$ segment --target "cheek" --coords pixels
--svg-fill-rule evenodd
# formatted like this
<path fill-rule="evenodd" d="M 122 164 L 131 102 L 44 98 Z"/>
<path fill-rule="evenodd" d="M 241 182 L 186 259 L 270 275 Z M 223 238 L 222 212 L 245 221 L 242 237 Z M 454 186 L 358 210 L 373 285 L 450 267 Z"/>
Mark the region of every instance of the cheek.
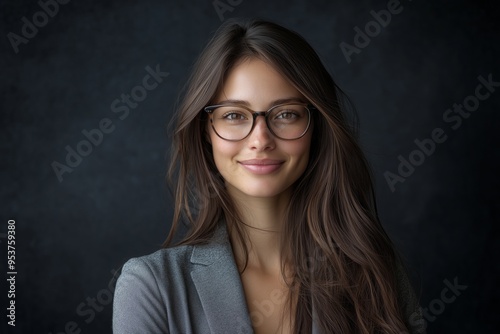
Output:
<path fill-rule="evenodd" d="M 300 139 L 296 142 L 293 143 L 288 149 L 289 154 L 294 157 L 302 163 L 303 163 L 307 164 L 309 157 L 309 153 L 310 149 L 311 139 L 310 135 L 306 135 Z"/>
<path fill-rule="evenodd" d="M 230 171 L 235 168 L 235 164 L 233 162 L 233 158 L 237 155 L 239 151 L 239 147 L 237 144 L 220 139 L 217 135 L 210 135 L 212 146 L 213 155 L 216 166 L 220 173 L 224 176 L 225 173 Z"/>

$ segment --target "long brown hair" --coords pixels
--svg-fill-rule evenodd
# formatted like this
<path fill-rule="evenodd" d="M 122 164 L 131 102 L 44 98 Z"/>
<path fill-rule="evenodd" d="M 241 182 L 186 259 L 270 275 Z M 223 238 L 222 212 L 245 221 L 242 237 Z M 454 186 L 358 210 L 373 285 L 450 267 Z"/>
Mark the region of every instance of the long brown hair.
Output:
<path fill-rule="evenodd" d="M 313 116 L 314 126 L 308 167 L 294 185 L 294 190 L 283 221 L 282 240 L 282 273 L 292 271 L 292 276 L 285 277 L 291 288 L 286 310 L 295 310 L 293 321 L 293 333 L 310 333 L 314 314 L 318 317 L 314 320 L 321 333 L 399 333 L 408 331 L 398 297 L 396 271 L 398 259 L 391 242 L 378 219 L 370 169 L 356 139 L 355 128 L 349 124 L 345 111 L 349 104 L 346 96 L 335 83 L 312 47 L 298 34 L 271 22 L 258 20 L 234 21 L 225 22 L 207 45 L 195 65 L 179 104 L 175 122 L 171 163 L 168 175 L 173 185 L 175 200 L 173 224 L 163 247 L 170 246 L 180 223 L 186 222 L 189 229 L 179 244 L 199 244 L 209 240 L 220 220 L 225 220 L 229 228 L 234 229 L 248 258 L 248 251 L 245 247 L 245 231 L 241 226 L 237 208 L 225 188 L 224 181 L 218 172 L 213 159 L 211 145 L 207 140 L 205 106 L 211 103 L 223 84 L 224 79 L 235 63 L 244 58 L 256 57 L 270 64 L 316 107 Z M 294 308 L 291 300 L 297 300 Z"/>

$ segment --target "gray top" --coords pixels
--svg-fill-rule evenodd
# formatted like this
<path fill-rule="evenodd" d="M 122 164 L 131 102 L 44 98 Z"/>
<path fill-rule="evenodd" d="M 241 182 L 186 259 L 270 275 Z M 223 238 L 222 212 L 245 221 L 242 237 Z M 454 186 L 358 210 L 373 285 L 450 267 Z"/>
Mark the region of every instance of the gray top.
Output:
<path fill-rule="evenodd" d="M 194 334 L 253 333 L 252 327 L 243 288 L 232 250 L 225 224 L 221 224 L 208 244 L 192 246 L 188 245 L 158 250 L 154 254 L 128 260 L 125 264 L 116 285 L 113 308 L 113 334 L 150 334 L 171 333 Z M 406 319 L 414 325 L 420 324 L 423 319 L 406 276 L 401 276 L 400 292 L 405 304 Z M 313 334 L 320 333 L 313 325 Z"/>

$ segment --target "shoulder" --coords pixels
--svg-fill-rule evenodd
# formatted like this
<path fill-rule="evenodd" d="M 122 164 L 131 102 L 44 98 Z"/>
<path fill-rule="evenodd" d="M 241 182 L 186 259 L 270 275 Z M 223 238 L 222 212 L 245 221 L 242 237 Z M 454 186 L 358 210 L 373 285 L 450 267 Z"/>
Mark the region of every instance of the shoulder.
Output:
<path fill-rule="evenodd" d="M 161 249 L 151 254 L 129 259 L 123 266 L 122 271 L 122 275 L 126 274 L 147 275 L 156 277 L 163 276 L 168 273 L 172 274 L 184 267 L 189 263 L 191 254 L 194 246 L 178 246 L 176 247 Z"/>
<path fill-rule="evenodd" d="M 138 278 L 142 277 L 145 278 L 157 278 L 173 271 L 175 272 L 179 267 L 185 267 L 190 261 L 190 257 L 192 252 L 193 246 L 176 246 L 178 247 L 167 248 L 158 250 L 150 254 L 131 258 L 124 263 L 121 269 L 121 273 L 119 279 L 125 276 L 132 275 Z"/>
<path fill-rule="evenodd" d="M 161 249 L 148 255 L 131 258 L 123 265 L 120 276 L 117 281 L 117 288 L 115 294 L 124 293 L 130 294 L 134 292 L 145 295 L 154 293 L 163 299 L 171 297 L 170 295 L 178 293 L 177 288 L 179 285 L 183 285 L 183 282 L 188 279 L 193 268 L 191 261 L 194 246 L 187 245 Z"/>
<path fill-rule="evenodd" d="M 193 246 L 180 246 L 161 250 L 148 255 L 129 259 L 123 266 L 115 288 L 113 306 L 113 333 L 168 333 L 168 325 L 169 301 L 176 296 L 171 296 L 189 273 L 189 258 Z"/>
<path fill-rule="evenodd" d="M 184 286 L 196 265 L 207 265 L 220 260 L 230 261 L 232 258 L 231 246 L 230 246 L 225 225 L 220 224 L 208 242 L 202 243 L 195 245 L 182 245 L 161 249 L 151 254 L 139 257 L 130 258 L 123 266 L 117 282 L 117 286 L 127 284 L 130 288 L 139 287 L 152 289 L 157 288 L 162 295 L 168 294 L 177 294 L 180 292 L 175 288 L 179 285 Z"/>

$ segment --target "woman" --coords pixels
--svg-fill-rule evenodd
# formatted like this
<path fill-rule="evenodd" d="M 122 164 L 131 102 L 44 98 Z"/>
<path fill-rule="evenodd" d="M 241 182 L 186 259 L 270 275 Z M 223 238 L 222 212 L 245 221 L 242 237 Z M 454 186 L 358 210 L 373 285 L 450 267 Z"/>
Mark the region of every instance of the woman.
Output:
<path fill-rule="evenodd" d="M 130 260 L 125 264 L 116 286 L 113 323 L 115 333 L 415 333 L 423 329 L 424 322 L 397 254 L 378 220 L 371 178 L 367 163 L 344 114 L 346 99 L 308 43 L 299 35 L 273 23 L 262 21 L 231 21 L 221 27 L 205 49 L 196 64 L 179 107 L 176 123 L 170 177 L 175 183 L 175 211 L 172 227 L 163 249 L 151 255 Z M 180 223 L 186 219 L 190 228 L 178 245 L 170 246 Z"/>

